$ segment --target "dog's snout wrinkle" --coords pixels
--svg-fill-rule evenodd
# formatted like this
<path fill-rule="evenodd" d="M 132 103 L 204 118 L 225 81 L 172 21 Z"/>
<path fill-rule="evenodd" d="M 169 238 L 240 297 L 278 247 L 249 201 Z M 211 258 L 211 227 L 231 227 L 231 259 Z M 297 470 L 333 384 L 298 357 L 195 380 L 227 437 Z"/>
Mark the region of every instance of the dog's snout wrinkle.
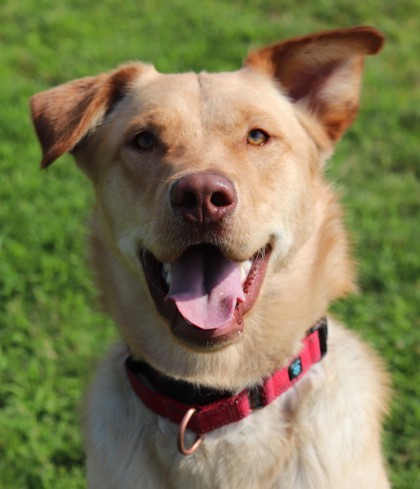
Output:
<path fill-rule="evenodd" d="M 221 221 L 233 212 L 237 204 L 237 196 L 235 188 L 231 180 L 224 176 L 216 173 L 204 172 L 185 175 L 174 183 L 170 192 L 170 204 L 173 210 L 181 215 L 187 223 L 193 223 L 204 226 Z"/>

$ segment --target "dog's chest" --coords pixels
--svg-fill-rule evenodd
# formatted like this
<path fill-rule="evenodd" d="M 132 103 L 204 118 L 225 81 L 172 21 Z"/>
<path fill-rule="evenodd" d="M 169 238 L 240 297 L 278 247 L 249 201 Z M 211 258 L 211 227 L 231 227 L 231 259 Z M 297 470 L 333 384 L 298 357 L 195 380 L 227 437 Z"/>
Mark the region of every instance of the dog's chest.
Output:
<path fill-rule="evenodd" d="M 135 462 L 130 464 L 124 478 L 128 485 L 118 487 L 130 487 L 178 489 L 190 488 L 199 489 L 237 488 L 249 489 L 278 487 L 279 473 L 291 447 L 288 423 L 279 411 L 280 407 L 273 405 L 246 419 L 210 434 L 205 435 L 205 441 L 193 455 L 185 456 L 178 452 L 176 443 L 177 427 L 163 418 L 149 419 L 143 429 L 142 440 L 135 445 L 131 458 Z M 185 442 L 189 444 L 194 441 L 195 435 L 189 432 Z M 136 485 L 131 487 L 131 481 L 136 481 Z"/>

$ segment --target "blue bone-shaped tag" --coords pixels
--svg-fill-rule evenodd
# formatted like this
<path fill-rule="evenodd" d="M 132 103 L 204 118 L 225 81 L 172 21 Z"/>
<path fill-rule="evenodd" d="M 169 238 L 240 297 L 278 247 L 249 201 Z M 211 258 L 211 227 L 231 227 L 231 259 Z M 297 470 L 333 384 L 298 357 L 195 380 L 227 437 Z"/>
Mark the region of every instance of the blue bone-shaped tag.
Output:
<path fill-rule="evenodd" d="M 302 365 L 300 357 L 296 358 L 291 364 L 288 369 L 288 372 L 290 381 L 291 381 L 297 378 L 302 372 Z"/>

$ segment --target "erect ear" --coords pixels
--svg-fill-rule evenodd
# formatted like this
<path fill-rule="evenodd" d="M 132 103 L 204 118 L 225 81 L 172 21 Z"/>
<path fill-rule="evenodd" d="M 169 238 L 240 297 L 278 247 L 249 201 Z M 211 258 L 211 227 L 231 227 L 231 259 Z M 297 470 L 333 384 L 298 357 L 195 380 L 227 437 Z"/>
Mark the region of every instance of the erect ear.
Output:
<path fill-rule="evenodd" d="M 290 99 L 316 116 L 321 123 L 332 141 L 338 140 L 354 119 L 357 112 L 364 56 L 375 54 L 382 48 L 384 36 L 374 28 L 365 26 L 320 32 L 303 37 L 291 39 L 250 53 L 245 61 L 245 65 L 267 73 L 276 79 Z"/>
<path fill-rule="evenodd" d="M 144 69 L 145 65 L 132 63 L 123 66 L 113 72 L 101 74 L 95 77 L 89 77 L 78 79 L 34 95 L 30 101 L 31 113 L 34 126 L 43 151 L 41 167 L 46 168 L 64 153 L 72 150 L 87 134 L 95 129 L 101 122 L 106 114 L 115 103 L 123 97 L 133 79 Z"/>

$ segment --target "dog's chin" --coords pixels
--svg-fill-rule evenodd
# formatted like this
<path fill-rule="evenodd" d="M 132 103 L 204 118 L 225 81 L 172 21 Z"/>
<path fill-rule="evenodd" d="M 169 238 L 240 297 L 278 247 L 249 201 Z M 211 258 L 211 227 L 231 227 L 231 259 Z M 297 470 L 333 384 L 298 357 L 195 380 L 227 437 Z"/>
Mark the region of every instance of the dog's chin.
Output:
<path fill-rule="evenodd" d="M 188 247 L 181 255 L 177 261 L 171 264 L 161 262 L 149 251 L 143 248 L 139 252 L 139 258 L 143 268 L 150 294 L 160 315 L 165 319 L 173 335 L 186 346 L 194 350 L 208 351 L 221 349 L 241 339 L 244 329 L 245 317 L 252 309 L 258 297 L 265 275 L 273 244 L 269 243 L 253 254 L 248 260 L 236 263 L 228 260 L 220 249 L 215 246 L 207 244 L 201 244 Z M 178 267 L 177 262 L 188 261 L 187 256 L 199 257 L 203 270 L 209 270 L 208 274 L 218 277 L 223 274 L 213 270 L 221 263 L 227 263 L 234 270 L 233 274 L 240 274 L 240 284 L 236 284 L 238 299 L 233 294 L 230 300 L 230 311 L 217 324 L 207 323 L 205 319 L 194 324 L 194 320 L 179 304 L 171 292 L 174 287 L 172 273 Z M 209 279 L 204 272 L 201 278 L 204 289 Z M 188 279 L 181 285 L 188 287 Z M 185 281 L 182 275 L 177 281 Z M 210 290 L 209 295 L 217 295 Z M 191 273 L 191 267 L 185 271 Z M 204 307 L 212 308 L 208 304 Z M 229 279 L 225 281 L 230 284 Z"/>

